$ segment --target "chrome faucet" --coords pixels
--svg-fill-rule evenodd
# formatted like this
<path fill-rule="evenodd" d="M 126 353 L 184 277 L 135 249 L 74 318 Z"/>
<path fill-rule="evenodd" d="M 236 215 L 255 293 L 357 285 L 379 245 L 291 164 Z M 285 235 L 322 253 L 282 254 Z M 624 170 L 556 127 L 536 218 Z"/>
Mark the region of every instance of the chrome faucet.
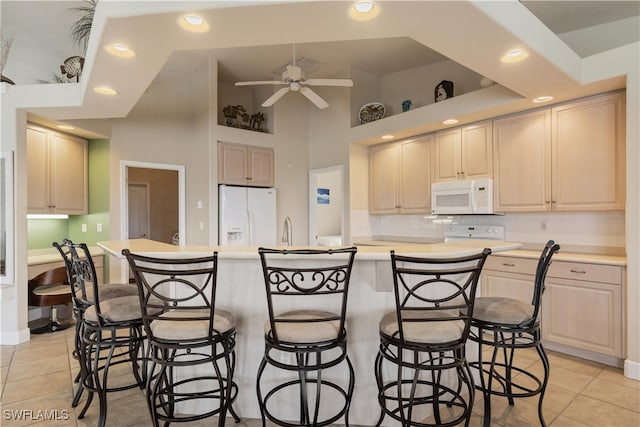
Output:
<path fill-rule="evenodd" d="M 282 237 L 281 241 L 288 246 L 292 246 L 292 223 L 290 217 L 286 216 L 284 223 L 284 228 Z"/>

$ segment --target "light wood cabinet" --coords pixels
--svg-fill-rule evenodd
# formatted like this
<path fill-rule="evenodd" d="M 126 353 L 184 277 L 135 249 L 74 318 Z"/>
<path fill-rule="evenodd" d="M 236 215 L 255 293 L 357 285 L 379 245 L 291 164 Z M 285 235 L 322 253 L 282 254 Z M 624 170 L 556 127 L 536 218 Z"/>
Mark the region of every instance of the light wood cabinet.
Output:
<path fill-rule="evenodd" d="M 241 185 L 260 187 L 273 187 L 275 182 L 274 175 L 274 150 L 270 148 L 228 143 L 218 143 L 218 184 Z"/>
<path fill-rule="evenodd" d="M 566 262 L 554 262 L 549 269 L 546 280 L 546 290 L 543 296 L 543 341 L 549 342 L 617 358 L 623 358 L 623 306 L 624 268 L 619 266 L 602 265 Z"/>
<path fill-rule="evenodd" d="M 625 208 L 625 120 L 625 102 L 623 94 L 610 94 L 552 108 L 552 196 L 553 209 L 566 211 L 583 210 L 621 210 Z"/>
<path fill-rule="evenodd" d="M 430 206 L 432 159 L 432 148 L 433 136 L 429 135 L 419 138 L 375 146 L 370 149 L 370 163 L 369 168 L 370 182 L 369 209 L 371 213 L 381 214 L 386 213 L 426 213 L 430 211 Z"/>
<path fill-rule="evenodd" d="M 546 287 L 542 302 L 541 313 L 542 334 L 544 342 L 561 351 L 566 350 L 585 357 L 595 354 L 617 359 L 623 358 L 623 295 L 625 268 L 620 266 L 569 262 L 553 260 L 544 283 Z M 481 279 L 481 296 L 499 296 L 517 299 L 528 303 L 532 301 L 537 259 L 500 256 L 489 256 L 485 264 Z"/>
<path fill-rule="evenodd" d="M 88 214 L 88 141 L 80 138 L 60 133 L 44 128 L 28 125 L 27 130 L 27 143 L 26 147 L 27 155 L 28 183 L 28 213 L 47 214 Z"/>
<path fill-rule="evenodd" d="M 493 162 L 492 157 L 492 122 L 488 121 L 468 126 L 437 132 L 435 136 L 435 155 L 434 178 L 436 182 L 454 181 L 464 179 L 491 178 Z"/>
<path fill-rule="evenodd" d="M 624 94 L 609 94 L 546 109 L 515 115 L 494 121 L 494 154 L 495 166 L 494 209 L 499 212 L 518 212 L 616 210 L 624 209 L 625 175 Z"/>

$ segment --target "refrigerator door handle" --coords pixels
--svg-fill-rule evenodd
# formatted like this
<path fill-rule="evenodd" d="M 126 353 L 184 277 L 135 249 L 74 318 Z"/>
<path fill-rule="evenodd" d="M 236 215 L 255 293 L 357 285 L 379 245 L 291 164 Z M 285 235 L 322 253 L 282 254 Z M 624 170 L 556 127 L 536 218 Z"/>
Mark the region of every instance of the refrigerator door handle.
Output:
<path fill-rule="evenodd" d="M 253 245 L 253 241 L 252 219 L 252 215 L 251 211 L 248 211 L 246 217 L 246 223 L 247 237 L 246 242 L 247 240 L 247 245 L 249 246 Z"/>

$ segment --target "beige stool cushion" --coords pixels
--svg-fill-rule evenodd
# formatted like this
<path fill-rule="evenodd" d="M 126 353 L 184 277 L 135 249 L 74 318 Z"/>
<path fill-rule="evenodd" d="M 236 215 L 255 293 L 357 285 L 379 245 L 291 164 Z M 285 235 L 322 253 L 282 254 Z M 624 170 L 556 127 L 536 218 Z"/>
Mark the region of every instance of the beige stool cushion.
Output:
<path fill-rule="evenodd" d="M 489 323 L 507 325 L 518 325 L 532 318 L 534 307 L 530 304 L 519 300 L 502 297 L 481 297 L 476 299 L 474 307 L 473 319 L 484 322 Z"/>
<path fill-rule="evenodd" d="M 276 328 L 278 339 L 282 341 L 303 344 L 309 344 L 322 342 L 336 339 L 339 333 L 340 320 L 332 320 L 330 321 L 304 322 L 276 322 Z M 276 320 L 298 320 L 319 319 L 331 317 L 339 317 L 335 314 L 327 311 L 311 310 L 297 310 L 282 313 L 276 316 Z M 265 324 L 265 335 L 271 333 L 271 326 L 268 320 Z"/>
<path fill-rule="evenodd" d="M 463 320 L 452 320 L 448 321 L 441 321 L 403 322 L 404 340 L 412 342 L 430 344 L 445 343 L 461 339 L 465 324 Z M 386 314 L 381 320 L 379 324 L 380 331 L 384 334 L 391 337 L 395 336 L 399 336 L 399 327 L 395 311 Z M 435 313 L 420 310 L 404 312 L 405 318 L 420 319 L 434 318 Z M 439 317 L 447 316 L 449 314 L 440 311 L 437 315 Z M 451 313 L 450 316 L 455 318 L 455 313 Z"/>
<path fill-rule="evenodd" d="M 50 285 L 41 285 L 32 290 L 33 294 L 42 296 L 61 295 L 70 294 L 71 290 L 69 284 L 54 284 Z"/>
<path fill-rule="evenodd" d="M 170 321 L 171 318 L 179 317 L 183 318 L 188 317 L 209 317 L 209 311 L 205 309 L 195 309 L 191 310 L 175 310 L 164 313 L 159 317 L 169 320 L 152 320 L 150 327 L 154 337 L 159 339 L 176 341 L 203 338 L 207 338 L 209 331 L 209 319 L 188 321 L 182 320 Z M 222 310 L 215 310 L 214 317 L 213 328 L 220 333 L 225 333 L 235 328 L 235 321 L 233 315 L 229 312 Z"/>
<path fill-rule="evenodd" d="M 100 302 L 100 306 L 103 316 L 108 320 L 112 322 L 118 322 L 136 320 L 142 318 L 139 298 L 136 294 L 135 296 L 123 296 L 113 298 Z M 91 322 L 98 322 L 95 304 L 86 309 L 85 314 L 85 319 Z"/>
<path fill-rule="evenodd" d="M 137 296 L 138 294 L 137 286 L 129 284 L 121 284 L 106 284 L 98 286 L 100 298 L 101 301 L 126 296 Z M 94 302 L 94 291 L 92 286 L 88 286 L 86 290 L 86 296 L 88 301 Z"/>

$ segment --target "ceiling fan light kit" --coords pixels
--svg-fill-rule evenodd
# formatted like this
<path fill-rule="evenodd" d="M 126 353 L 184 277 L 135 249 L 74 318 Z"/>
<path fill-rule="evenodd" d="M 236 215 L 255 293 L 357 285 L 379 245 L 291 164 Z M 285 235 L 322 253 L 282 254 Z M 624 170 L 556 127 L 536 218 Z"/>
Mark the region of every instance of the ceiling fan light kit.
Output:
<path fill-rule="evenodd" d="M 278 81 L 256 81 L 236 82 L 235 86 L 268 85 L 283 85 L 287 86 L 278 90 L 260 105 L 264 107 L 270 107 L 287 93 L 290 91 L 295 92 L 299 92 L 320 109 L 326 108 L 330 105 L 308 86 L 324 86 L 353 87 L 353 82 L 349 79 L 306 79 L 304 76 L 300 67 L 296 66 L 295 55 L 295 46 L 292 65 L 287 65 L 282 74 L 282 80 Z"/>

